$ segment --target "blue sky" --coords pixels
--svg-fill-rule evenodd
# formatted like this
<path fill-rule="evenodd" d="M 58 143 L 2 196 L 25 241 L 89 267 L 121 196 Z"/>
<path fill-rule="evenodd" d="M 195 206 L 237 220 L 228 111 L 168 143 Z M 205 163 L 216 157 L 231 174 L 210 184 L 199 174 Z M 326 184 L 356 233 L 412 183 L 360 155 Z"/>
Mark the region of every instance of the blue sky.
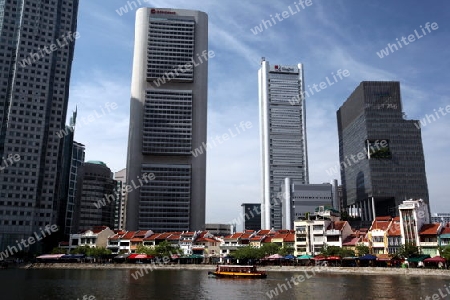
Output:
<path fill-rule="evenodd" d="M 328 182 L 334 177 L 340 180 L 339 175 L 331 176 L 325 171 L 338 164 L 338 139 L 335 112 L 362 80 L 400 81 L 403 109 L 409 119 L 420 119 L 440 108 L 449 105 L 450 33 L 450 3 L 443 0 L 426 3 L 422 1 L 363 1 L 359 0 L 337 1 L 313 0 L 311 5 L 302 9 L 296 0 L 258 1 L 152 0 L 134 0 L 139 7 L 178 8 L 201 10 L 209 14 L 209 49 L 214 51 L 215 56 L 209 60 L 208 119 L 208 138 L 224 134 L 242 121 L 251 123 L 253 127 L 207 152 L 207 222 L 229 222 L 238 216 L 243 202 L 260 202 L 260 162 L 257 71 L 263 56 L 272 64 L 304 64 L 306 85 L 318 84 L 339 70 L 348 70 L 351 75 L 307 98 L 307 124 L 310 183 Z M 130 87 L 133 52 L 135 9 L 120 16 L 116 11 L 134 1 L 114 0 L 81 1 L 78 22 L 79 38 L 76 42 L 68 113 L 78 106 L 79 124 L 75 137 L 77 141 L 86 145 L 86 160 L 103 160 L 115 172 L 125 167 L 128 135 Z M 450 116 L 443 117 L 424 126 L 422 130 L 431 207 L 432 212 L 450 212 L 445 186 L 450 178 L 450 161 L 448 157 L 450 145 Z M 414 33 L 415 29 L 422 37 L 381 58 L 376 54 L 390 43 Z M 288 10 L 287 18 L 255 35 L 251 31 L 273 15 Z M 421 29 L 428 22 L 437 24 L 438 28 L 423 36 Z M 107 102 L 117 104 L 117 109 L 106 110 Z M 94 121 L 82 123 L 92 114 L 98 114 Z M 289 6 L 296 12 L 295 1 L 301 10 L 294 14 L 289 13 Z"/>

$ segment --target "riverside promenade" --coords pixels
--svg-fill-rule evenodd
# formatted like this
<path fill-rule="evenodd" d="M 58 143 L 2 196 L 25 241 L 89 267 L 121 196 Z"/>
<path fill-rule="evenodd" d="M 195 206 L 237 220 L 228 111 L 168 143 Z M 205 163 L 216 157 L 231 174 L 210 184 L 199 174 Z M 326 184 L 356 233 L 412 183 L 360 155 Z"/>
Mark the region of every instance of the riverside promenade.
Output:
<path fill-rule="evenodd" d="M 386 275 L 421 276 L 427 276 L 450 277 L 450 270 L 442 269 L 405 268 L 361 267 L 324 267 L 314 266 L 310 267 L 298 266 L 258 266 L 258 270 L 270 272 L 293 272 L 314 271 L 315 273 L 332 274 L 368 275 Z M 35 263 L 22 266 L 20 268 L 31 269 L 112 269 L 139 269 L 151 264 L 117 264 L 109 263 L 105 264 L 87 263 Z M 209 271 L 214 269 L 216 265 L 194 264 L 175 264 L 171 265 L 154 265 L 153 270 L 202 270 Z"/>

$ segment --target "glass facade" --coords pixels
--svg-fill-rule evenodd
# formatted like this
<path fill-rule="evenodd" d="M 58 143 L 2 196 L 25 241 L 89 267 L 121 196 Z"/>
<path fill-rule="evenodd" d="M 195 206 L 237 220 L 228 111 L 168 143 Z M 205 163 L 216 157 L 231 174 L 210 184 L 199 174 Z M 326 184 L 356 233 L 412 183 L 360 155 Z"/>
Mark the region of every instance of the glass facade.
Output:
<path fill-rule="evenodd" d="M 344 200 L 347 206 L 355 205 L 362 210 L 361 214 L 363 218 L 370 219 L 370 215 L 363 212 L 375 208 L 371 216 L 398 215 L 398 206 L 404 199 L 424 199 L 428 204 L 428 191 L 422 142 L 421 137 L 421 131 L 417 120 L 406 120 L 402 111 L 399 82 L 362 82 L 337 112 L 338 123 L 340 166 Z"/>

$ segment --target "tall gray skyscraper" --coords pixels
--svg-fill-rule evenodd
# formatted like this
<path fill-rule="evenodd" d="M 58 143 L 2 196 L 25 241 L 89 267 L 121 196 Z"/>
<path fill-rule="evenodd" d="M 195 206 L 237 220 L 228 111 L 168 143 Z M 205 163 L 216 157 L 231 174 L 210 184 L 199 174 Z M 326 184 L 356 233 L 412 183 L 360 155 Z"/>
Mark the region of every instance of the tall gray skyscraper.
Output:
<path fill-rule="evenodd" d="M 262 168 L 262 229 L 282 229 L 282 208 L 281 185 L 285 178 L 289 178 L 293 181 L 305 184 L 309 183 L 308 175 L 306 125 L 303 67 L 301 63 L 296 66 L 278 65 L 271 65 L 264 58 L 261 63 L 261 67 L 258 74 L 259 78 L 260 129 Z"/>
<path fill-rule="evenodd" d="M 207 92 L 208 58 L 212 54 L 208 50 L 208 18 L 205 13 L 191 10 L 142 8 L 137 11 L 131 97 L 130 120 L 127 166 L 127 185 L 140 181 L 144 173 L 154 173 L 155 179 L 127 193 L 127 205 L 126 226 L 127 230 L 143 230 L 150 229 L 156 232 L 167 231 L 200 230 L 204 227 L 205 213 L 206 153 L 194 156 L 193 151 L 197 148 L 201 148 L 206 141 L 207 127 Z"/>
<path fill-rule="evenodd" d="M 80 36 L 76 32 L 78 0 L 55 0 L 51 1 L 33 0 L 2 0 L 0 4 L 0 153 L 1 160 L 0 173 L 0 249 L 17 244 L 17 240 L 26 239 L 45 225 L 56 224 L 59 174 L 63 140 L 55 134 L 65 127 L 69 90 L 69 86 L 75 39 Z"/>
<path fill-rule="evenodd" d="M 423 148 L 419 120 L 406 120 L 402 111 L 399 82 L 373 82 L 369 81 L 361 83 L 339 109 L 337 113 L 340 165 L 344 202 L 350 213 L 359 215 L 363 221 L 372 221 L 375 216 L 398 215 L 398 205 L 407 199 L 422 199 L 428 204 L 428 191 Z"/>

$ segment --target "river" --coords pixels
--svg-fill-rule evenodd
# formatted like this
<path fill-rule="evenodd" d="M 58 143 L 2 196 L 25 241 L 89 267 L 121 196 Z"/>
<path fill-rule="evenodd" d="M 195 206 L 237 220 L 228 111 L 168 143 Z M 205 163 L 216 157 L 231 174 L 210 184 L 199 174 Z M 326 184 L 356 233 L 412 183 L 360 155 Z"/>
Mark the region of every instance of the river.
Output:
<path fill-rule="evenodd" d="M 22 269 L 0 270 L 0 299 L 5 300 L 30 299 L 72 299 L 99 300 L 146 299 L 165 300 L 184 299 L 233 300 L 237 299 L 250 300 L 278 299 L 282 300 L 303 299 L 345 300 L 352 299 L 417 299 L 430 300 L 442 299 L 449 294 L 446 289 L 450 290 L 450 277 L 442 278 L 431 276 L 416 277 L 403 275 L 365 275 L 317 274 L 300 272 L 268 272 L 268 278 L 256 280 L 234 279 L 218 279 L 208 277 L 207 272 L 199 270 L 156 270 L 136 279 L 131 276 L 136 270 L 106 270 Z M 291 280 L 295 275 L 295 281 Z"/>

